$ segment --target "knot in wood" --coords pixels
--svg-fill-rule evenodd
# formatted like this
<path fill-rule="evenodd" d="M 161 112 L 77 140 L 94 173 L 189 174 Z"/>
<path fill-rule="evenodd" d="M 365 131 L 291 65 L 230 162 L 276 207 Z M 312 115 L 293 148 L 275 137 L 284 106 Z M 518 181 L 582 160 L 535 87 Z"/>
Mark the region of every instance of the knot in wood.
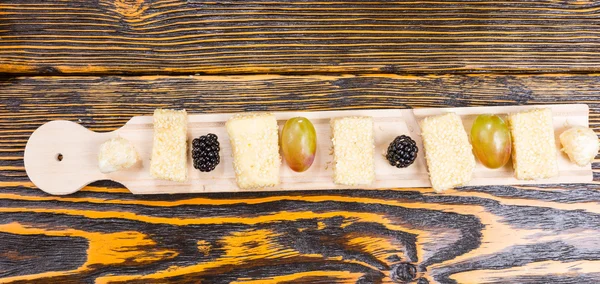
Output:
<path fill-rule="evenodd" d="M 115 11 L 124 16 L 129 18 L 133 17 L 137 17 L 141 15 L 148 7 L 144 2 L 144 0 L 114 0 Z"/>
<path fill-rule="evenodd" d="M 392 266 L 390 274 L 390 278 L 394 281 L 400 283 L 405 283 L 411 281 L 415 278 L 417 273 L 417 269 L 415 265 L 405 262 L 403 262 Z"/>

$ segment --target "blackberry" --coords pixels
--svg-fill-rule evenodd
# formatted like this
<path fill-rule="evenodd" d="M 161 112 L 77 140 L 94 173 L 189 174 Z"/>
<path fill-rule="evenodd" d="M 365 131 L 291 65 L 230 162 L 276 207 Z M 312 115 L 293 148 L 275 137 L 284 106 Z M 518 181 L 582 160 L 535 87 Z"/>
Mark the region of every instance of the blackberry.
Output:
<path fill-rule="evenodd" d="M 220 149 L 220 145 L 215 134 L 209 133 L 209 134 L 198 137 L 200 138 L 193 139 L 192 144 L 192 155 L 194 168 L 199 170 L 202 172 L 209 172 L 215 169 L 220 162 L 220 158 L 219 153 Z"/>
<path fill-rule="evenodd" d="M 415 160 L 417 156 L 418 150 L 415 141 L 408 136 L 402 135 L 395 138 L 393 142 L 391 142 L 387 150 L 386 158 L 392 166 L 399 168 L 405 168 L 412 164 Z"/>

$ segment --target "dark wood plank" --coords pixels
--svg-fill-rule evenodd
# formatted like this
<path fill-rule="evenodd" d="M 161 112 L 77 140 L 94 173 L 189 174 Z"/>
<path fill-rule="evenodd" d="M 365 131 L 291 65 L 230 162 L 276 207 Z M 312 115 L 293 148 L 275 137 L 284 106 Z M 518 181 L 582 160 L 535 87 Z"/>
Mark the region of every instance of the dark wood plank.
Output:
<path fill-rule="evenodd" d="M 103 74 L 107 73 L 138 74 L 206 73 L 211 74 L 272 73 L 379 73 L 486 72 L 531 72 L 598 71 L 600 66 L 599 5 L 596 1 L 372 1 L 313 1 L 303 0 L 269 1 L 265 0 L 249 1 L 151 0 L 26 0 L 7 0 L 0 2 L 0 73 L 43 74 Z"/>
<path fill-rule="evenodd" d="M 298 109 L 315 110 L 392 107 L 396 108 L 518 104 L 589 103 L 591 110 L 591 126 L 600 132 L 600 75 L 488 75 L 399 76 L 391 75 L 353 76 L 265 76 L 95 77 L 21 77 L 0 80 L 0 200 L 0 283 L 163 283 L 167 281 L 185 283 L 389 283 L 408 281 L 416 283 L 587 283 L 600 281 L 600 205 L 600 188 L 597 174 L 593 184 L 552 186 L 472 187 L 437 195 L 430 189 L 412 189 L 186 195 L 134 196 L 112 182 L 98 182 L 73 195 L 63 197 L 49 196 L 34 188 L 24 172 L 22 157 L 27 138 L 36 127 L 52 119 L 70 119 L 98 131 L 115 130 L 134 115 L 150 114 L 155 107 L 185 107 L 192 113 Z M 593 169 L 598 172 L 600 164 L 596 162 Z"/>

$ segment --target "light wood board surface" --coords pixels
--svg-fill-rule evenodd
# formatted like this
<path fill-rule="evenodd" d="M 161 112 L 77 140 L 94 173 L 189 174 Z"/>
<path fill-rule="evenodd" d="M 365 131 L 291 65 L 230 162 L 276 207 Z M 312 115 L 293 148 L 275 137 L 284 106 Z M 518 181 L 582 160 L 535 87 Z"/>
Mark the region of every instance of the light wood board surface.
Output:
<path fill-rule="evenodd" d="M 221 162 L 213 172 L 203 173 L 193 168 L 192 161 L 188 154 L 188 182 L 178 182 L 158 180 L 150 175 L 149 169 L 153 137 L 152 116 L 133 117 L 124 127 L 110 133 L 95 134 L 69 121 L 52 121 L 42 126 L 32 134 L 25 150 L 25 167 L 30 178 L 40 189 L 52 194 L 70 194 L 92 182 L 107 179 L 121 183 L 135 194 L 229 192 L 250 191 L 277 191 L 288 190 L 367 189 L 430 187 L 427 167 L 422 150 L 412 166 L 402 169 L 390 166 L 384 156 L 389 143 L 397 136 L 405 134 L 414 138 L 419 149 L 423 149 L 418 122 L 425 117 L 453 111 L 462 117 L 465 128 L 469 130 L 475 117 L 479 114 L 492 113 L 501 115 L 539 107 L 551 107 L 553 114 L 557 150 L 561 148 L 557 136 L 570 126 L 588 126 L 588 105 L 554 105 L 550 106 L 519 106 L 402 110 L 394 109 L 308 112 L 274 112 L 281 128 L 287 119 L 298 116 L 305 116 L 314 123 L 317 134 L 317 152 L 315 160 L 310 169 L 302 173 L 296 173 L 284 164 L 281 168 L 279 186 L 244 191 L 237 187 L 232 162 L 232 152 L 224 125 L 231 114 L 190 115 L 188 123 L 188 144 L 193 138 L 212 133 L 218 135 L 221 145 Z M 353 186 L 337 185 L 333 183 L 330 119 L 345 116 L 372 116 L 374 121 L 375 152 L 374 156 L 376 177 L 371 185 Z M 559 176 L 545 180 L 521 181 L 514 178 L 511 163 L 498 170 L 490 170 L 478 163 L 471 182 L 466 185 L 553 184 L 558 183 L 586 183 L 592 180 L 591 165 L 580 167 L 570 162 L 566 156 L 557 151 Z M 97 157 L 100 144 L 113 137 L 121 137 L 130 140 L 140 155 L 140 162 L 130 169 L 104 174 L 99 171 Z"/>

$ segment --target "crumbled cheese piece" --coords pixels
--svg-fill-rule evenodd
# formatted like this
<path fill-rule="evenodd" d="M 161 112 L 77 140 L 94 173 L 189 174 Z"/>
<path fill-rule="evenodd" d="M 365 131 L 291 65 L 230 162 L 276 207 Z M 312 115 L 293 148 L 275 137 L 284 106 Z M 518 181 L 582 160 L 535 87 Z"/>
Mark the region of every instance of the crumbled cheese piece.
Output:
<path fill-rule="evenodd" d="M 472 179 L 472 175 L 475 165 L 475 159 L 472 152 L 472 148 L 460 117 L 454 113 L 448 113 L 442 115 L 427 117 L 421 121 L 420 125 L 425 151 L 426 160 L 433 189 L 437 192 L 441 192 L 448 189 L 468 183 Z"/>
<path fill-rule="evenodd" d="M 336 184 L 349 185 L 369 185 L 375 180 L 374 157 L 374 138 L 373 121 L 372 117 L 344 117 L 331 119 L 332 138 L 334 159 L 333 167 L 334 171 L 334 181 Z"/>
<path fill-rule="evenodd" d="M 278 185 L 279 181 L 281 160 L 279 153 L 278 125 L 274 115 L 267 113 L 251 113 L 247 114 L 239 114 L 234 116 L 227 121 L 226 126 L 232 148 L 234 169 L 238 186 L 242 189 L 248 189 L 266 187 Z"/>
<path fill-rule="evenodd" d="M 511 131 L 513 146 L 513 165 L 516 178 L 522 180 L 532 180 L 550 178 L 558 175 L 558 170 L 557 155 L 554 132 L 552 113 L 550 109 L 537 109 L 518 113 L 509 114 L 508 119 Z"/>
<path fill-rule="evenodd" d="M 560 141 L 563 147 L 562 151 L 566 153 L 572 162 L 582 167 L 591 163 L 599 151 L 598 137 L 592 129 L 580 126 L 575 126 L 563 132 L 560 136 Z"/>
<path fill-rule="evenodd" d="M 127 140 L 121 137 L 117 137 L 106 141 L 101 144 L 98 156 L 99 168 L 102 173 L 108 173 L 129 168 L 138 162 L 139 157 L 133 145 Z"/>
<path fill-rule="evenodd" d="M 154 135 L 150 171 L 153 178 L 182 182 L 187 181 L 187 173 L 188 169 L 187 164 L 187 114 L 185 110 L 180 110 L 156 109 L 153 116 L 154 124 Z"/>

